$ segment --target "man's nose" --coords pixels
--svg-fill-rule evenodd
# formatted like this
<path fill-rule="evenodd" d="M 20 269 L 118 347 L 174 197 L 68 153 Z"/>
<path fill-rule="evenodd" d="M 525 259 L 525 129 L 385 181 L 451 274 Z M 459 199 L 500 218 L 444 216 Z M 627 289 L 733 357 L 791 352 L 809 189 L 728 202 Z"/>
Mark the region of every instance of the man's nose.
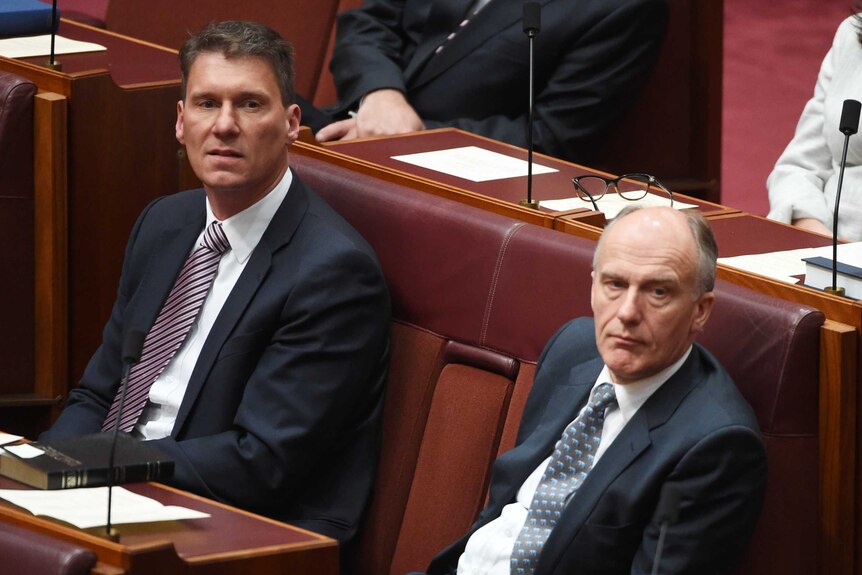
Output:
<path fill-rule="evenodd" d="M 634 323 L 640 321 L 641 315 L 641 296 L 635 288 L 628 289 L 623 297 L 617 310 L 617 315 L 623 323 Z"/>
<path fill-rule="evenodd" d="M 235 131 L 237 128 L 236 110 L 231 105 L 223 105 L 220 109 L 215 121 L 214 130 L 218 133 L 229 133 Z"/>

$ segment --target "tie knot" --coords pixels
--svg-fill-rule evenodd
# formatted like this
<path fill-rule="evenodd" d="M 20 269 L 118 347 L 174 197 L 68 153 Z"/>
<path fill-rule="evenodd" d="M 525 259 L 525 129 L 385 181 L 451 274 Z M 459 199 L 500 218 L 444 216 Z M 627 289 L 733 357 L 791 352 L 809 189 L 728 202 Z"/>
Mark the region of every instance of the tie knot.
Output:
<path fill-rule="evenodd" d="M 214 221 L 205 231 L 203 239 L 203 243 L 206 247 L 215 252 L 221 254 L 228 250 L 230 248 L 230 244 L 220 222 Z"/>
<path fill-rule="evenodd" d="M 609 383 L 602 383 L 593 390 L 589 404 L 596 410 L 604 411 L 609 405 L 615 405 L 617 401 L 613 384 Z"/>

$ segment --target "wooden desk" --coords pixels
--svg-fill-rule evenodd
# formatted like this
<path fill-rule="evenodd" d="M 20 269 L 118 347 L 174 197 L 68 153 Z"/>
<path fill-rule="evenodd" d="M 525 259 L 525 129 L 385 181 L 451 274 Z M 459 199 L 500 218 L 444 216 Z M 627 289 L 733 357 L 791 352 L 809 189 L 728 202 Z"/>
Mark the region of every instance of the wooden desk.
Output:
<path fill-rule="evenodd" d="M 257 575 L 337 575 L 339 571 L 338 546 L 333 539 L 249 513 L 156 483 L 139 483 L 123 486 L 134 492 L 157 500 L 164 504 L 187 507 L 210 514 L 210 518 L 167 522 L 116 526 L 121 539 L 117 544 L 95 535 L 98 529 L 81 530 L 51 519 L 36 516 L 0 499 L 0 520 L 90 548 L 98 558 L 97 568 L 117 573 L 170 575 L 179 574 L 224 574 L 253 573 Z M 0 476 L 0 488 L 26 488 L 11 480 Z"/>
<path fill-rule="evenodd" d="M 144 206 L 153 198 L 193 186 L 174 134 L 176 107 L 180 92 L 180 75 L 176 52 L 63 19 L 58 31 L 62 36 L 106 45 L 108 51 L 58 56 L 63 71 L 54 71 L 44 67 L 46 58 L 14 59 L 0 58 L 0 69 L 28 78 L 43 91 L 63 95 L 68 101 L 65 149 L 58 152 L 68 157 L 66 176 L 67 190 L 60 190 L 68 214 L 68 229 L 55 230 L 60 237 L 68 237 L 69 363 L 67 373 L 57 373 L 56 377 L 75 384 L 100 341 L 100 336 L 114 300 L 125 246 L 132 224 Z M 51 169 L 37 164 L 37 171 Z"/>
<path fill-rule="evenodd" d="M 474 182 L 392 159 L 392 156 L 467 146 L 476 146 L 523 160 L 527 160 L 527 153 L 524 149 L 453 128 L 443 128 L 383 138 L 373 138 L 331 143 L 322 148 L 314 146 L 296 147 L 295 152 L 320 157 L 392 181 L 398 181 L 429 192 L 538 225 L 554 228 L 557 220 L 563 216 L 577 214 L 583 221 L 596 225 L 604 220 L 604 216 L 587 207 L 559 213 L 542 207 L 536 210 L 519 205 L 519 201 L 527 197 L 527 177 L 521 177 L 481 182 Z M 534 154 L 534 163 L 554 168 L 557 172 L 533 175 L 532 198 L 539 201 L 575 197 L 575 191 L 571 180 L 575 176 L 587 174 L 609 175 L 607 173 L 540 154 Z M 698 199 L 681 196 L 679 200 L 695 204 L 707 215 L 735 213 L 739 211 Z M 335 151 L 340 155 L 328 153 Z"/>

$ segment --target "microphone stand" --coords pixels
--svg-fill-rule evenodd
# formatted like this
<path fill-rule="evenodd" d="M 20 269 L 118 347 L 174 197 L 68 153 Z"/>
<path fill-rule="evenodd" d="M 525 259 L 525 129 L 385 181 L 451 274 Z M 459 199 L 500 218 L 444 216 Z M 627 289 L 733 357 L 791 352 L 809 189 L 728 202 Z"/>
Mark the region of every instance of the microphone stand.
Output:
<path fill-rule="evenodd" d="M 47 63 L 48 68 L 58 71 L 62 71 L 62 64 L 56 61 L 55 56 L 55 46 L 56 32 L 58 25 L 57 0 L 53 0 L 52 5 L 51 31 L 50 44 L 50 52 L 49 59 Z"/>
<path fill-rule="evenodd" d="M 123 375 L 121 381 L 121 390 L 115 422 L 112 432 L 112 436 L 108 460 L 108 475 L 107 479 L 108 497 L 108 504 L 105 537 L 113 542 L 119 542 L 119 533 L 112 526 L 111 520 L 112 510 L 112 489 L 115 482 L 115 454 L 119 431 L 119 426 L 125 401 L 131 367 L 140 360 L 145 334 L 139 331 L 132 331 L 126 336 L 122 353 L 124 365 Z"/>
<path fill-rule="evenodd" d="M 669 526 L 675 524 L 678 520 L 681 495 L 677 489 L 667 484 L 662 490 L 658 507 L 656 512 L 657 518 L 660 522 L 660 530 L 659 537 L 656 548 L 656 552 L 652 566 L 651 575 L 658 575 L 665 542 L 666 533 Z"/>
<path fill-rule="evenodd" d="M 848 99 L 844 101 L 840 120 L 839 129 L 845 136 L 836 194 L 833 217 L 832 260 L 832 286 L 823 289 L 827 293 L 843 296 L 845 295 L 845 288 L 837 286 L 838 248 L 838 227 L 839 207 L 850 137 L 857 132 L 862 104 L 856 100 Z"/>
<path fill-rule="evenodd" d="M 523 28 L 529 39 L 529 97 L 528 130 L 527 138 L 528 142 L 528 165 L 527 188 L 527 198 L 519 201 L 520 205 L 535 209 L 539 209 L 539 202 L 532 199 L 533 136 L 534 110 L 534 38 L 540 30 L 540 4 L 536 2 L 525 2 L 523 6 Z"/>

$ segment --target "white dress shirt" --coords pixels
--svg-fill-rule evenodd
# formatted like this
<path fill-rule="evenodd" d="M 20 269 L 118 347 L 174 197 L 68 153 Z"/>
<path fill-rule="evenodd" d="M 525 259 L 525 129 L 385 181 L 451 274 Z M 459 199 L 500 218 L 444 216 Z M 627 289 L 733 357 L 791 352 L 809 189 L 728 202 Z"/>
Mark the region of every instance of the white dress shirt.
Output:
<path fill-rule="evenodd" d="M 509 575 L 511 556 L 516 539 L 526 520 L 533 497 L 550 459 L 550 454 L 526 479 L 517 493 L 516 500 L 503 508 L 500 516 L 477 530 L 469 539 L 459 560 L 457 575 Z M 607 366 L 603 368 L 592 388 L 607 382 L 613 383 L 618 405 L 607 408 L 600 443 L 594 458 L 594 467 L 628 422 L 653 393 L 661 387 L 684 363 L 691 351 L 691 346 L 676 363 L 649 378 L 624 385 L 614 383 Z"/>
<path fill-rule="evenodd" d="M 207 337 L 224 304 L 274 215 L 286 196 L 292 180 L 292 174 L 289 168 L 282 179 L 273 190 L 253 205 L 221 222 L 231 247 L 221 258 L 215 278 L 198 316 L 179 350 L 153 384 L 149 392 L 148 402 L 134 430 L 134 435 L 147 440 L 164 438 L 171 434 L 190 378 Z M 216 219 L 207 198 L 205 230 Z M 192 251 L 201 245 L 204 231 L 202 231 Z"/>

